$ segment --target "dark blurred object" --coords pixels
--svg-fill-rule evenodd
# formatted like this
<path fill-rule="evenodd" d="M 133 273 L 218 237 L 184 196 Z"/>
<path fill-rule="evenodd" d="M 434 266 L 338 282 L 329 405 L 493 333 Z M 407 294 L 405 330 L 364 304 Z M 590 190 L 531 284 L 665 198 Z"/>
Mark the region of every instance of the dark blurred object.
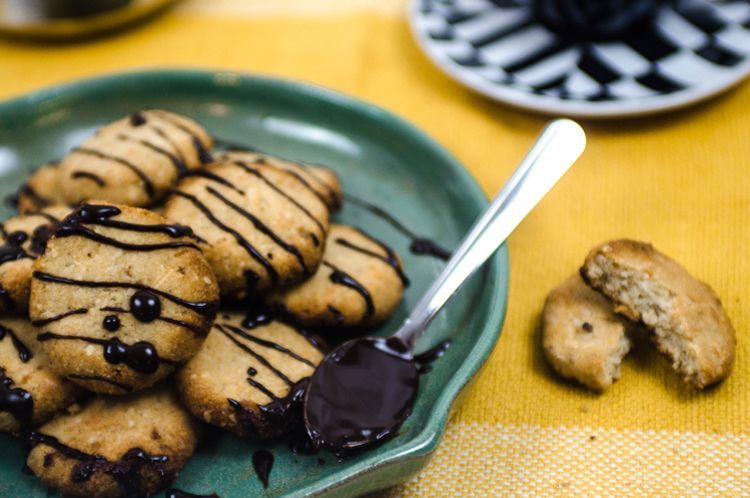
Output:
<path fill-rule="evenodd" d="M 534 8 L 537 19 L 550 29 L 564 36 L 590 40 L 603 40 L 615 38 L 622 35 L 637 23 L 653 15 L 663 2 L 659 0 L 534 0 Z"/>
<path fill-rule="evenodd" d="M 0 0 L 0 33 L 18 37 L 57 40 L 85 37 L 112 31 L 148 17 L 173 4 L 177 0 Z"/>

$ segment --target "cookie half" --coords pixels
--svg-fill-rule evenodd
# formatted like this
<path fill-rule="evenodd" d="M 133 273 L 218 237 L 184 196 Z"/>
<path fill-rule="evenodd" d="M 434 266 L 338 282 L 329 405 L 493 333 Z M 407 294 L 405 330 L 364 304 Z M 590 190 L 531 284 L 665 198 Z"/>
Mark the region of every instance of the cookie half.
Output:
<path fill-rule="evenodd" d="M 47 241 L 59 221 L 70 212 L 70 208 L 58 205 L 53 205 L 10 218 L 0 224 L 0 312 L 10 312 L 19 313 L 27 310 L 31 280 L 33 261 L 44 252 Z"/>
<path fill-rule="evenodd" d="M 192 227 L 194 231 L 204 242 L 202 247 L 216 275 L 223 295 L 236 300 L 265 293 L 274 288 L 290 285 L 312 274 L 318 268 L 329 226 L 329 211 L 325 204 L 293 174 L 265 163 L 247 163 L 240 160 L 214 163 L 182 180 L 167 202 L 164 213 L 167 218 Z"/>
<path fill-rule="evenodd" d="M 249 150 L 231 150 L 215 154 L 218 161 L 239 161 L 249 164 L 265 164 L 271 167 L 287 171 L 296 177 L 300 184 L 312 192 L 333 211 L 340 209 L 343 202 L 343 193 L 338 175 L 331 169 L 326 167 L 291 161 Z"/>
<path fill-rule="evenodd" d="M 64 380 L 49 370 L 48 361 L 36 339 L 36 332 L 27 319 L 20 317 L 2 317 L 0 321 L 0 432 L 8 432 L 20 434 L 46 421 L 72 404 L 80 390 L 74 385 Z"/>
<path fill-rule="evenodd" d="M 41 427 L 31 436 L 32 448 L 28 456 L 27 465 L 47 486 L 59 490 L 65 497 L 111 498 L 141 496 L 150 496 L 172 481 L 193 453 L 197 439 L 196 423 L 180 404 L 175 394 L 162 388 L 125 397 L 97 397 L 78 413 L 61 416 Z"/>
<path fill-rule="evenodd" d="M 30 300 L 30 316 L 55 372 L 93 391 L 112 394 L 123 394 L 150 386 L 197 353 L 211 326 L 218 303 L 218 287 L 212 272 L 189 228 L 168 223 L 163 217 L 143 209 L 101 204 L 83 204 L 61 223 L 48 243 L 46 253 L 35 262 Z"/>
<path fill-rule="evenodd" d="M 631 350 L 631 342 L 627 334 L 630 326 L 624 318 L 618 316 L 614 311 L 611 303 L 602 295 L 587 286 L 577 273 L 567 279 L 551 292 L 546 299 L 542 315 L 543 348 L 547 359 L 556 372 L 566 378 L 574 379 L 591 389 L 602 392 L 611 386 L 620 376 L 620 365 L 624 356 Z"/>
<path fill-rule="evenodd" d="M 391 316 L 398 306 L 408 282 L 399 257 L 388 246 L 358 229 L 343 225 L 333 224 L 330 230 L 322 263 L 315 274 L 309 279 L 294 287 L 280 291 L 269 297 L 269 303 L 282 309 L 302 325 L 314 327 L 337 327 L 370 326 L 384 321 Z"/>
<path fill-rule="evenodd" d="M 58 167 L 58 182 L 67 204 L 73 204 L 94 199 L 131 206 L 149 206 L 160 200 L 182 175 L 193 169 L 200 167 L 211 159 L 208 151 L 212 146 L 212 138 L 200 125 L 185 116 L 161 110 L 147 110 L 138 112 L 103 127 L 63 158 Z"/>
<path fill-rule="evenodd" d="M 728 376 L 734 361 L 736 344 L 735 331 L 718 297 L 708 285 L 696 279 L 682 266 L 647 243 L 624 239 L 607 242 L 595 248 L 589 253 L 581 270 L 581 275 L 587 283 L 607 296 L 616 304 L 615 310 L 635 321 L 642 321 L 653 333 L 653 339 L 660 351 L 671 359 L 673 367 L 688 385 L 699 390 Z"/>
<path fill-rule="evenodd" d="M 184 403 L 196 417 L 208 423 L 230 431 L 242 437 L 254 439 L 263 439 L 280 435 L 292 429 L 299 420 L 299 406 L 305 383 L 324 356 L 321 345 L 311 336 L 258 311 L 248 315 L 233 313 L 220 315 L 201 350 L 177 375 L 177 383 Z"/>

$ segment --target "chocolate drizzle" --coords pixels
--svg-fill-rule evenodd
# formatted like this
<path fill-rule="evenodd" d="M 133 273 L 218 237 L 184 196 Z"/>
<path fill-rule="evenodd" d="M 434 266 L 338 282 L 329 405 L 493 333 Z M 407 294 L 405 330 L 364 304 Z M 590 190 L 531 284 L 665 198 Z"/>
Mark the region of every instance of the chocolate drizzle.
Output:
<path fill-rule="evenodd" d="M 137 320 L 145 323 L 149 323 L 160 317 L 161 311 L 161 303 L 158 297 L 151 292 L 143 290 L 139 290 L 130 298 L 130 311 Z"/>
<path fill-rule="evenodd" d="M 125 496 L 142 496 L 149 486 L 143 471 L 146 467 L 155 471 L 163 485 L 168 479 L 166 465 L 170 459 L 164 455 L 151 455 L 139 448 L 133 448 L 129 450 L 117 461 L 113 462 L 102 456 L 83 452 L 62 443 L 55 437 L 36 432 L 32 432 L 29 438 L 29 443 L 32 448 L 40 444 L 48 446 L 66 457 L 77 461 L 72 470 L 70 480 L 76 483 L 87 482 L 96 472 L 102 472 L 113 477 L 122 490 Z"/>
<path fill-rule="evenodd" d="M 365 301 L 366 308 L 362 318 L 369 318 L 374 314 L 375 310 L 373 300 L 368 290 L 360 283 L 350 275 L 329 262 L 324 260 L 322 264 L 333 270 L 329 277 L 333 283 L 343 285 L 352 289 L 359 293 Z"/>
<path fill-rule="evenodd" d="M 6 309 L 11 310 L 15 308 L 15 304 L 8 290 L 6 289 L 0 283 L 0 300 L 4 305 Z"/>
<path fill-rule="evenodd" d="M 26 363 L 32 359 L 33 355 L 29 349 L 26 346 L 16 335 L 11 329 L 4 326 L 0 325 L 0 341 L 5 339 L 6 336 L 10 338 L 12 344 L 16 350 L 19 358 L 21 362 Z"/>
<path fill-rule="evenodd" d="M 120 320 L 117 316 L 113 315 L 107 315 L 103 320 L 102 327 L 106 330 L 110 332 L 116 332 L 121 328 L 121 324 Z"/>
<path fill-rule="evenodd" d="M 387 222 L 393 227 L 411 240 L 410 250 L 413 254 L 422 255 L 429 255 L 446 261 L 450 259 L 451 253 L 441 247 L 435 242 L 426 238 L 420 237 L 389 213 L 383 209 L 373 204 L 353 196 L 346 194 L 345 199 L 353 204 L 366 209 Z"/>
<path fill-rule="evenodd" d="M 135 112 L 129 116 L 129 120 L 132 127 L 138 127 L 146 123 L 147 121 L 143 114 L 139 113 L 140 112 Z"/>
<path fill-rule="evenodd" d="M 254 469 L 264 488 L 267 489 L 269 484 L 269 478 L 274 462 L 274 457 L 269 451 L 261 449 L 254 452 L 252 458 Z"/>
<path fill-rule="evenodd" d="M 78 170 L 71 173 L 71 178 L 76 179 L 87 179 L 92 181 L 100 187 L 104 187 L 107 183 L 101 177 L 91 172 L 83 171 Z"/>
<path fill-rule="evenodd" d="M 152 111 L 154 113 L 165 122 L 191 137 L 192 142 L 197 154 L 199 160 L 204 164 L 212 162 L 213 158 L 206 148 L 206 146 L 195 132 L 185 125 L 172 115 L 166 112 L 157 110 Z"/>
<path fill-rule="evenodd" d="M 0 265 L 4 264 L 8 262 L 26 258 L 31 258 L 22 247 L 23 243 L 28 240 L 28 235 L 21 231 L 15 231 L 10 233 L 6 236 L 4 244 L 0 248 Z"/>
<path fill-rule="evenodd" d="M 116 138 L 122 141 L 136 143 L 152 151 L 169 159 L 172 163 L 177 173 L 178 177 L 182 176 L 188 169 L 182 160 L 176 155 L 154 144 L 147 140 L 135 138 L 124 134 L 117 134 Z"/>
<path fill-rule="evenodd" d="M 104 160 L 110 161 L 124 166 L 133 172 L 141 181 L 145 191 L 149 198 L 153 198 L 155 195 L 155 188 L 152 182 L 144 172 L 137 166 L 126 159 L 108 154 L 98 150 L 85 147 L 76 147 L 71 152 L 98 158 Z"/>
<path fill-rule="evenodd" d="M 12 379 L 6 376 L 5 368 L 0 367 L 0 412 L 9 412 L 18 422 L 23 434 L 30 428 L 33 414 L 33 399 L 31 394 L 25 390 L 18 387 L 13 387 L 14 383 Z"/>
<path fill-rule="evenodd" d="M 70 316 L 80 314 L 84 314 L 88 313 L 88 309 L 84 308 L 77 309 L 73 309 L 58 315 L 51 317 L 43 319 L 39 319 L 31 321 L 32 326 L 37 327 L 42 327 L 54 322 L 61 320 Z"/>
<path fill-rule="evenodd" d="M 157 372 L 160 362 L 176 366 L 177 362 L 161 358 L 153 344 L 142 340 L 132 345 L 124 344 L 118 338 L 103 339 L 74 335 L 62 335 L 50 332 L 45 332 L 38 335 L 37 340 L 41 342 L 52 340 L 75 340 L 103 346 L 103 357 L 109 363 L 115 365 L 124 364 L 133 370 L 140 373 L 151 374 Z"/>
<path fill-rule="evenodd" d="M 404 287 L 408 287 L 410 283 L 394 251 L 383 243 L 358 228 L 358 230 L 361 234 L 382 248 L 386 253 L 386 257 L 369 249 L 362 247 L 342 238 L 335 239 L 335 242 L 345 247 L 380 260 L 392 267 L 397 274 Z"/>

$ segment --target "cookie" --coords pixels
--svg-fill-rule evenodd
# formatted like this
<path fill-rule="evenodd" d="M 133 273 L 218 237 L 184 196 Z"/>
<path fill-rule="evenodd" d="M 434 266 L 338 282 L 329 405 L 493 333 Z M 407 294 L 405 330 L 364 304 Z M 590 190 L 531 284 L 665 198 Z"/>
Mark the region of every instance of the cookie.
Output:
<path fill-rule="evenodd" d="M 57 163 L 51 163 L 42 166 L 32 173 L 32 174 L 19 190 L 17 196 L 18 211 L 22 214 L 38 211 L 49 206 L 66 203 L 64 195 L 59 186 L 59 171 Z"/>
<path fill-rule="evenodd" d="M 310 190 L 333 211 L 337 210 L 342 206 L 343 196 L 340 181 L 337 174 L 331 169 L 326 167 L 291 161 L 249 150 L 231 150 L 215 154 L 219 161 L 241 161 L 248 164 L 266 164 L 272 167 L 285 170 L 294 175 L 300 183 Z"/>
<path fill-rule="evenodd" d="M 158 201 L 186 172 L 199 167 L 211 159 L 208 151 L 212 145 L 212 139 L 202 127 L 187 117 L 161 110 L 148 110 L 135 113 L 105 126 L 63 158 L 58 167 L 58 181 L 66 203 L 75 205 L 80 202 L 95 199 L 131 206 L 149 206 Z"/>
<path fill-rule="evenodd" d="M 58 226 L 48 244 L 44 255 L 35 262 L 29 306 L 30 315 L 53 371 L 93 391 L 112 394 L 121 394 L 149 387 L 196 354 L 212 324 L 218 302 L 218 285 L 189 228 L 167 223 L 163 217 L 143 209 L 99 203 L 81 205 Z"/>
<path fill-rule="evenodd" d="M 718 297 L 708 285 L 694 278 L 684 267 L 655 249 L 651 244 L 629 240 L 616 240 L 599 245 L 588 254 L 580 273 L 588 284 L 614 301 L 616 311 L 635 321 L 641 321 L 653 332 L 652 337 L 660 351 L 671 359 L 673 367 L 690 387 L 700 389 L 717 382 L 729 375 L 734 361 L 736 344 L 735 331 Z"/>
<path fill-rule="evenodd" d="M 180 182 L 165 206 L 164 214 L 167 218 L 190 226 L 203 241 L 204 252 L 216 275 L 223 295 L 230 298 L 240 299 L 265 293 L 271 289 L 292 284 L 305 278 L 315 271 L 321 259 L 329 226 L 329 211 L 325 204 L 293 174 L 265 163 L 248 163 L 240 161 L 214 163 L 191 174 Z"/>
<path fill-rule="evenodd" d="M 9 312 L 20 313 L 27 309 L 33 262 L 44 250 L 48 239 L 55 225 L 66 215 L 70 212 L 70 208 L 64 206 L 54 205 L 35 211 L 29 211 L 24 215 L 19 215 L 8 219 L 0 224 L 0 312 Z"/>
<path fill-rule="evenodd" d="M 611 303 L 602 295 L 588 287 L 577 273 L 564 281 L 547 296 L 542 315 L 542 339 L 545 356 L 555 371 L 563 377 L 574 379 L 593 390 L 602 392 L 609 388 L 615 380 L 619 379 L 621 361 L 631 348 L 631 342 L 627 334 L 630 324 L 613 311 Z"/>
<path fill-rule="evenodd" d="M 29 429 L 44 422 L 73 403 L 79 391 L 77 387 L 54 374 L 48 368 L 48 361 L 36 339 L 36 332 L 27 319 L 22 317 L 2 317 L 0 321 L 0 432 L 24 433 Z"/>
<path fill-rule="evenodd" d="M 124 397 L 98 397 L 77 413 L 61 416 L 41 427 L 30 436 L 32 447 L 27 459 L 27 465 L 48 487 L 56 489 L 65 497 L 110 498 L 140 496 L 150 496 L 172 481 L 193 453 L 197 440 L 197 424 L 181 405 L 173 392 L 161 388 Z"/>
<path fill-rule="evenodd" d="M 242 437 L 260 439 L 277 436 L 291 429 L 299 419 L 299 405 L 305 383 L 323 357 L 322 347 L 314 338 L 261 312 L 256 311 L 246 315 L 238 313 L 221 314 L 200 351 L 177 375 L 177 383 L 184 403 L 194 415 L 205 422 L 230 431 Z"/>
<path fill-rule="evenodd" d="M 279 307 L 302 325 L 314 327 L 337 327 L 370 326 L 383 322 L 393 314 L 399 304 L 408 281 L 399 258 L 392 249 L 358 229 L 342 225 L 332 224 L 322 263 L 313 277 L 294 287 L 274 293 L 268 300 L 273 306 Z"/>

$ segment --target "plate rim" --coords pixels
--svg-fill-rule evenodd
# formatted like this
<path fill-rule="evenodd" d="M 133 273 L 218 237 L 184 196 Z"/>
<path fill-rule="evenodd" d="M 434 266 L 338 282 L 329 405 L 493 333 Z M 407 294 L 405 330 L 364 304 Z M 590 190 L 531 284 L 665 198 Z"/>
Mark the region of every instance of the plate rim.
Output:
<path fill-rule="evenodd" d="M 460 177 L 467 188 L 466 194 L 484 207 L 488 205 L 488 198 L 472 174 L 442 145 L 425 132 L 396 113 L 353 96 L 303 80 L 279 77 L 267 74 L 222 70 L 171 67 L 164 69 L 142 69 L 108 73 L 98 76 L 73 80 L 39 89 L 0 101 L 0 114 L 16 113 L 29 105 L 41 110 L 46 103 L 67 95 L 82 94 L 115 85 L 141 85 L 149 82 L 174 83 L 188 79 L 209 87 L 226 87 L 228 91 L 250 85 L 280 88 L 284 91 L 297 93 L 358 114 L 378 125 L 391 129 L 412 141 L 430 149 Z M 415 436 L 385 453 L 364 459 L 351 468 L 332 473 L 310 486 L 281 495 L 286 497 L 319 496 L 339 491 L 368 474 L 373 474 L 406 461 L 421 461 L 419 467 L 423 466 L 439 444 L 445 431 L 449 416 L 458 396 L 476 376 L 495 348 L 503 328 L 507 311 L 510 280 L 509 251 L 505 242 L 484 266 L 490 285 L 488 299 L 490 308 L 478 337 L 459 367 L 436 399 L 423 427 Z M 369 492 L 382 488 L 374 487 Z"/>
<path fill-rule="evenodd" d="M 534 95 L 524 92 L 511 90 L 503 85 L 494 85 L 484 82 L 480 75 L 476 78 L 466 76 L 474 73 L 461 68 L 438 51 L 418 25 L 418 20 L 423 18 L 419 5 L 424 0 L 410 0 L 408 11 L 408 18 L 411 34 L 421 51 L 444 75 L 479 94 L 517 109 L 530 111 L 548 116 L 557 115 L 579 118 L 606 120 L 654 115 L 686 108 L 709 100 L 742 84 L 750 75 L 750 56 L 732 72 L 712 80 L 709 84 L 693 86 L 686 90 L 670 94 L 611 102 L 592 103 L 570 100 L 563 100 L 543 95 Z"/>

